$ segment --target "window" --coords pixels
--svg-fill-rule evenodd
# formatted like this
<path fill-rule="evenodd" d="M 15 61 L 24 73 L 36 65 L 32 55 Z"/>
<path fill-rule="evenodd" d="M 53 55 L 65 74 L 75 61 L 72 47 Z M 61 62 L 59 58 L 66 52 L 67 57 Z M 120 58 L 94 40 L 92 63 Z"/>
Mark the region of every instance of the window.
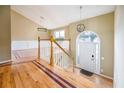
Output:
<path fill-rule="evenodd" d="M 59 31 L 55 31 L 54 33 L 54 37 L 56 38 L 60 38 L 63 39 L 65 38 L 65 31 L 63 30 Z"/>
<path fill-rule="evenodd" d="M 60 36 L 59 37 L 59 32 L 55 32 L 55 38 L 59 38 Z"/>
<path fill-rule="evenodd" d="M 79 38 L 82 40 L 80 41 L 89 42 L 97 42 L 99 38 L 98 38 L 96 34 L 92 32 L 85 32 L 81 34 Z"/>

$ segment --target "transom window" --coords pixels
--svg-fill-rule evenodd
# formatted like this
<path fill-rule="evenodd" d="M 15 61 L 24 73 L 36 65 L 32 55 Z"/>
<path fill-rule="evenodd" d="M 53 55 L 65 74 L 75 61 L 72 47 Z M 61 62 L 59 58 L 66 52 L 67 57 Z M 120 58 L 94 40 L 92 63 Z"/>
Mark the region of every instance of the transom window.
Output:
<path fill-rule="evenodd" d="M 81 41 L 88 42 L 92 42 L 96 43 L 94 42 L 99 42 L 99 39 L 95 33 L 88 31 L 90 32 L 85 32 L 81 34 L 79 38 Z"/>
<path fill-rule="evenodd" d="M 61 31 L 55 31 L 54 33 L 54 37 L 57 39 L 61 38 L 62 39 L 66 38 L 65 37 L 65 31 L 63 30 L 59 30 Z"/>

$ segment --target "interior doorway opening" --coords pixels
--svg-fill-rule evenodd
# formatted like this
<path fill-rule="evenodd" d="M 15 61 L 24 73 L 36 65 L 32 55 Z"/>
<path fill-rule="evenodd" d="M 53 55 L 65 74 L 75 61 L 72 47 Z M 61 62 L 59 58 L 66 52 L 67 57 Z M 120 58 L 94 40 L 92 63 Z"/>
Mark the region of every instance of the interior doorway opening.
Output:
<path fill-rule="evenodd" d="M 85 32 L 81 32 L 77 37 L 76 42 L 76 66 L 80 68 L 88 71 L 93 73 L 100 74 L 100 39 L 98 35 L 99 34 L 94 33 L 96 32 L 90 31 L 83 31 Z"/>

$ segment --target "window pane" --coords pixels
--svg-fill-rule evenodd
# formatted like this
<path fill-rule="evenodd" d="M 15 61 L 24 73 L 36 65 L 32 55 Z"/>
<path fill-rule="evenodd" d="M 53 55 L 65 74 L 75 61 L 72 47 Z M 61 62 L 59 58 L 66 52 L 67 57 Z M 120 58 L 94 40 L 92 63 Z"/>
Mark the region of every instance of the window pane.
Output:
<path fill-rule="evenodd" d="M 65 32 L 64 31 L 60 31 L 60 37 L 63 38 L 65 37 Z"/>
<path fill-rule="evenodd" d="M 59 32 L 54 32 L 55 38 L 59 38 Z"/>

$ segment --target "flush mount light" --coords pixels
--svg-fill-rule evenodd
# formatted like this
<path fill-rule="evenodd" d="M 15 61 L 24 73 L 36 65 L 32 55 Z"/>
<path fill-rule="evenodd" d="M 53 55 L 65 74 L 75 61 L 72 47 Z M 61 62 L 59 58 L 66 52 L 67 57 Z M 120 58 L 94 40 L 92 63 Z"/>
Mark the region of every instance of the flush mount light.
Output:
<path fill-rule="evenodd" d="M 77 26 L 77 31 L 80 32 L 84 31 L 85 29 L 85 25 L 81 23 L 79 23 Z M 81 22 L 81 16 L 82 12 L 81 14 L 82 10 L 82 6 L 80 6 L 80 20 Z"/>

